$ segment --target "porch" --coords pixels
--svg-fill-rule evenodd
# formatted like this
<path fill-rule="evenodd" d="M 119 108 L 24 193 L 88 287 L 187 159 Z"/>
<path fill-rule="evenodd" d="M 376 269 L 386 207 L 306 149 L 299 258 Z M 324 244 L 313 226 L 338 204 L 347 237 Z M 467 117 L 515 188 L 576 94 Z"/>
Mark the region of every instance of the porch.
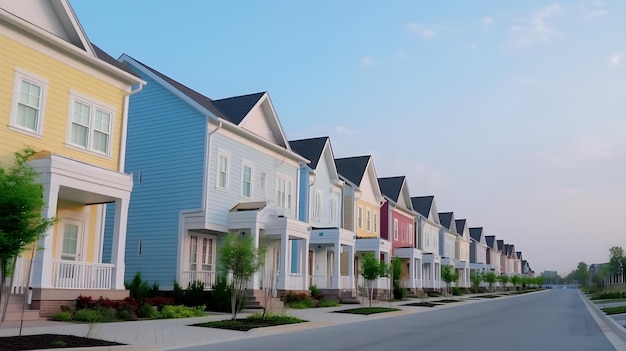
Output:
<path fill-rule="evenodd" d="M 422 285 L 423 289 L 433 290 L 437 290 L 441 288 L 441 260 L 439 256 L 431 253 L 424 253 L 422 259 Z"/>
<path fill-rule="evenodd" d="M 395 248 L 394 251 L 395 259 L 399 259 L 403 261 L 402 271 L 402 275 L 400 283 L 400 287 L 413 291 L 423 288 L 422 283 L 422 251 L 415 248 Z"/>
<path fill-rule="evenodd" d="M 314 285 L 319 289 L 331 290 L 339 292 L 341 290 L 352 290 L 355 286 L 354 278 L 355 272 L 354 266 L 355 246 L 355 237 L 353 232 L 340 228 L 312 228 L 309 246 L 308 268 L 309 286 Z"/>

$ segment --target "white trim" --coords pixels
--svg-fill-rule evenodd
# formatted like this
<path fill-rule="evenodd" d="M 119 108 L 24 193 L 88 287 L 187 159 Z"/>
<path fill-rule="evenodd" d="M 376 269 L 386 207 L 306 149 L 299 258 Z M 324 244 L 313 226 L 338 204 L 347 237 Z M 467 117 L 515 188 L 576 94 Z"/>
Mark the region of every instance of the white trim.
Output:
<path fill-rule="evenodd" d="M 393 239 L 397 241 L 399 238 L 399 222 L 397 218 L 396 218 L 394 219 L 393 220 Z"/>
<path fill-rule="evenodd" d="M 322 216 L 323 192 L 319 190 L 315 189 L 313 198 L 312 215 L 312 219 L 316 221 L 321 221 Z"/>
<path fill-rule="evenodd" d="M 217 190 L 223 191 L 227 192 L 229 188 L 230 168 L 230 155 L 223 151 L 218 149 L 218 153 L 216 169 L 216 181 L 215 186 Z M 225 184 L 223 185 L 220 184 L 220 173 L 222 172 L 221 167 L 220 168 L 222 159 L 226 159 L 225 180 Z"/>
<path fill-rule="evenodd" d="M 251 199 L 253 198 L 254 182 L 254 168 L 252 162 L 247 161 L 243 160 L 242 162 L 241 173 L 240 192 L 240 196 L 244 198 Z M 247 197 L 244 193 L 244 171 L 246 167 L 251 169 L 250 170 L 250 180 L 249 178 L 250 188 L 249 194 Z"/>
<path fill-rule="evenodd" d="M 116 115 L 114 107 L 100 102 L 90 97 L 76 91 L 70 90 L 68 111 L 69 111 L 66 129 L 66 138 L 65 145 L 71 148 L 87 152 L 94 155 L 105 157 L 110 159 L 112 154 Z M 90 107 L 89 121 L 87 141 L 87 145 L 83 145 L 72 142 L 72 126 L 76 102 L 84 105 Z M 93 148 L 92 140 L 95 128 L 96 111 L 100 111 L 109 115 L 109 130 L 106 153 Z"/>
<path fill-rule="evenodd" d="M 295 201 L 297 196 L 294 193 L 294 178 L 283 174 L 284 173 L 276 173 L 276 203 L 277 207 L 292 212 L 294 207 L 293 201 Z M 285 196 L 284 203 L 281 203 L 278 195 L 280 191 L 280 182 L 281 178 L 285 183 Z M 287 189 L 287 184 L 290 186 Z"/>
<path fill-rule="evenodd" d="M 357 229 L 363 229 L 363 206 L 359 205 L 357 207 Z"/>
<path fill-rule="evenodd" d="M 14 71 L 13 93 L 12 97 L 9 127 L 10 129 L 36 137 L 41 137 L 43 134 L 46 100 L 48 83 L 47 79 L 38 76 L 28 72 L 20 68 L 16 67 Z M 38 111 L 38 118 L 35 130 L 17 124 L 18 103 L 20 99 L 22 83 L 25 81 L 39 87 L 40 91 Z"/>

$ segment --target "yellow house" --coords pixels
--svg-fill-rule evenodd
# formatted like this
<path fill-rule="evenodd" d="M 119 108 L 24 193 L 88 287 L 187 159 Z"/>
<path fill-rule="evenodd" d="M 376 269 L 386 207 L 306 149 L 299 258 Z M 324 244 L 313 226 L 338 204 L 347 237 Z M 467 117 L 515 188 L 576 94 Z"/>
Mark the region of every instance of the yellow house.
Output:
<path fill-rule="evenodd" d="M 0 0 L 0 117 L 3 121 L 0 131 L 0 164 L 12 164 L 14 152 L 29 147 L 38 152 L 30 162 L 41 175 L 39 181 L 43 184 L 46 206 L 43 216 L 57 218 L 57 224 L 38 242 L 39 248 L 33 258 L 28 251 L 19 258 L 12 284 L 12 294 L 22 294 L 32 287 L 32 308 L 44 316 L 57 311 L 59 305 L 66 304 L 81 294 L 114 298 L 126 297 L 123 281 L 127 211 L 133 183 L 131 175 L 123 173 L 129 96 L 146 84 L 89 41 L 67 0 Z M 103 233 L 106 216 L 104 208 L 106 203 L 115 203 L 113 238 L 112 244 L 104 250 Z"/>

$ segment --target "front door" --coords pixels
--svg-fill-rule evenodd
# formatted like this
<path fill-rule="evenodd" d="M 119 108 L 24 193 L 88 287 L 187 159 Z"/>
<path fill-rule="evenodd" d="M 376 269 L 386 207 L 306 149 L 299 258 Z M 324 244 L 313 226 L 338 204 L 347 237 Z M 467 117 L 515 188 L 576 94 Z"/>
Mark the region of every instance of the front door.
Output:
<path fill-rule="evenodd" d="M 215 238 L 201 235 L 190 235 L 189 256 L 189 277 L 185 283 L 190 284 L 199 281 L 207 288 L 211 287 L 215 281 Z"/>
<path fill-rule="evenodd" d="M 82 261 L 83 226 L 82 221 L 63 219 L 61 223 L 62 225 L 62 232 L 60 257 L 62 261 Z M 70 262 L 61 262 L 58 266 L 57 279 L 59 279 L 55 285 L 59 287 L 74 287 L 78 280 L 81 274 L 80 269 L 81 267 L 74 263 Z"/>

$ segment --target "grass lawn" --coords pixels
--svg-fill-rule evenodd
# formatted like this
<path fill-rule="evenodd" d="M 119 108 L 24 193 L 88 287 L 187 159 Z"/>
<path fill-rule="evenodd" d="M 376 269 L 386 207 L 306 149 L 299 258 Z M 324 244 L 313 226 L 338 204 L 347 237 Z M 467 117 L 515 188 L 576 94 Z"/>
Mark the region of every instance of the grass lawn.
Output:
<path fill-rule="evenodd" d="M 441 305 L 441 304 L 434 303 L 428 302 L 420 302 L 418 303 L 410 303 L 402 305 L 404 306 L 408 306 L 425 307 L 433 307 Z"/>
<path fill-rule="evenodd" d="M 302 323 L 308 321 L 291 316 L 271 314 L 267 314 L 265 319 L 262 319 L 260 313 L 256 313 L 244 319 L 215 321 L 203 323 L 195 324 L 193 326 L 224 329 L 243 331 L 247 331 L 251 329 L 258 328 L 267 327 L 290 324 Z"/>
<path fill-rule="evenodd" d="M 617 314 L 626 313 L 626 304 L 625 306 L 621 306 L 611 307 L 602 308 L 602 312 L 603 311 L 608 315 Z"/>
<path fill-rule="evenodd" d="M 592 302 L 596 304 L 604 304 L 609 303 L 622 302 L 626 302 L 626 298 L 622 299 L 615 299 L 597 300 L 593 300 Z"/>
<path fill-rule="evenodd" d="M 337 313 L 345 313 L 354 314 L 367 315 L 379 313 L 390 312 L 398 311 L 402 310 L 397 308 L 379 307 L 363 307 L 359 308 L 356 308 L 344 310 L 334 311 Z"/>

